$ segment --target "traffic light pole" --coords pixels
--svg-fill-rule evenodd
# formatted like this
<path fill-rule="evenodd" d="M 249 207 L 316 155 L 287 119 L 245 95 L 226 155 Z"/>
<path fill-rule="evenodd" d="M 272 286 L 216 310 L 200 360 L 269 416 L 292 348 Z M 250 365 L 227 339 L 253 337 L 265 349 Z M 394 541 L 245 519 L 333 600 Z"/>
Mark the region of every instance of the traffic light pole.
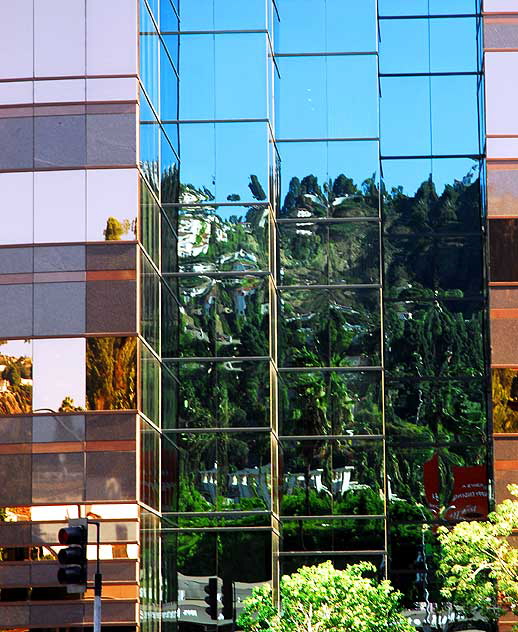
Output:
<path fill-rule="evenodd" d="M 94 603 L 93 632 L 101 632 L 101 605 L 102 583 L 102 575 L 100 571 L 100 521 L 88 520 L 88 524 L 95 524 L 97 531 L 97 552 L 96 571 L 94 577 Z"/>

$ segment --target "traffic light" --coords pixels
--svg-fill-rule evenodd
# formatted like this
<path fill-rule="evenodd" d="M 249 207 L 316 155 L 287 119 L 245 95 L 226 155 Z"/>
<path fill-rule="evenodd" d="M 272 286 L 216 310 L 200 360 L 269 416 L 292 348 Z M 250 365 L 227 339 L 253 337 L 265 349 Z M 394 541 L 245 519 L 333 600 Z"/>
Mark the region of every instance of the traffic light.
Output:
<path fill-rule="evenodd" d="M 58 571 L 57 578 L 59 583 L 67 586 L 67 592 L 72 593 L 80 593 L 86 591 L 87 578 L 87 554 L 88 532 L 88 524 L 87 519 L 75 519 L 69 521 L 69 526 L 59 530 L 58 535 L 58 540 L 60 544 L 67 547 L 62 549 L 58 552 L 58 559 L 61 566 Z"/>
<path fill-rule="evenodd" d="M 218 581 L 216 577 L 212 577 L 208 579 L 208 584 L 204 588 L 206 595 L 204 600 L 208 607 L 204 609 L 212 620 L 217 620 L 218 616 Z"/>
<path fill-rule="evenodd" d="M 223 579 L 222 592 L 222 609 L 223 619 L 230 620 L 234 620 L 234 582 L 230 579 Z"/>

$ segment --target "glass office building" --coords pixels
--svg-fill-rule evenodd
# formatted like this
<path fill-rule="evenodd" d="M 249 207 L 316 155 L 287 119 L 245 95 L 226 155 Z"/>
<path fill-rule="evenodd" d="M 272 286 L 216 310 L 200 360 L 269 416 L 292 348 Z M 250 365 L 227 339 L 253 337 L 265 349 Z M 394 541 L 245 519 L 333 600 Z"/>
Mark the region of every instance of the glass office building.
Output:
<path fill-rule="evenodd" d="M 508 0 L 420 0 L 18 0 L 0 8 L 5 31 L 0 41 L 0 446 L 0 630 L 78 632 L 92 627 L 92 594 L 69 599 L 56 578 L 57 531 L 71 517 L 101 519 L 104 625 L 118 632 L 231 630 L 229 619 L 210 620 L 204 600 L 209 577 L 234 583 L 238 610 L 253 586 L 270 582 L 277 598 L 280 575 L 330 559 L 337 568 L 367 558 L 401 590 L 416 625 L 437 624 L 436 526 L 485 517 L 495 499 L 505 498 L 507 482 L 518 482 L 518 348 L 516 344 L 518 262 L 515 251 L 518 152 L 512 78 L 518 69 L 518 1 Z"/>

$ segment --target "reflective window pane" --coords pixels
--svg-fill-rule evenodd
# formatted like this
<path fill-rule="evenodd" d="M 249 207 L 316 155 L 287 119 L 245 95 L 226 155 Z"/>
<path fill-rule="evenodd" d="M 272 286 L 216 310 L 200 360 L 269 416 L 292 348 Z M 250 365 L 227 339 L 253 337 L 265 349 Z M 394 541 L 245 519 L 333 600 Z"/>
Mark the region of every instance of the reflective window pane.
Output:
<path fill-rule="evenodd" d="M 389 450 L 387 464 L 391 494 L 408 505 L 419 508 L 423 517 L 426 521 L 441 519 L 452 521 L 486 517 L 488 510 L 488 476 L 486 466 L 486 447 L 480 444 L 462 445 L 437 448 L 433 447 L 398 448 Z"/>
<path fill-rule="evenodd" d="M 130 500 L 136 498 L 136 459 L 135 452 L 90 452 L 86 454 L 86 500 Z"/>
<path fill-rule="evenodd" d="M 142 254 L 140 271 L 141 279 L 141 333 L 145 340 L 160 354 L 160 286 L 161 288 L 160 278 L 158 274 L 144 254 Z"/>
<path fill-rule="evenodd" d="M 199 119 L 203 120 L 253 118 L 264 118 L 266 114 L 265 88 L 267 63 L 267 42 L 265 34 L 255 33 L 227 33 L 212 35 L 182 35 L 180 43 L 182 50 L 180 61 L 180 71 L 182 78 L 182 88 L 180 92 L 180 118 L 184 120 Z M 200 93 L 200 85 L 204 86 L 203 97 Z"/>
<path fill-rule="evenodd" d="M 380 374 L 376 372 L 315 372 L 282 372 L 279 377 L 279 396 L 280 406 L 279 435 L 313 435 L 382 434 L 381 391 Z"/>
<path fill-rule="evenodd" d="M 469 158 L 454 158 L 436 159 L 427 158 L 418 160 L 386 160 L 382 162 L 385 195 L 383 201 L 384 229 L 388 232 L 406 233 L 443 232 L 451 233 L 476 232 L 481 231 L 482 206 L 480 186 L 480 162 Z"/>
<path fill-rule="evenodd" d="M 518 234 L 518 222 L 514 219 L 492 219 L 489 223 L 490 259 L 490 267 L 491 281 L 496 282 L 510 281 L 512 282 L 518 280 L 518 258 L 515 247 L 516 241 Z"/>
<path fill-rule="evenodd" d="M 435 76 L 431 78 L 431 120 L 433 153 L 441 155 L 458 154 L 479 154 L 482 150 L 482 141 L 479 137 L 478 77 L 475 75 Z"/>
<path fill-rule="evenodd" d="M 372 0 L 364 0 L 360 3 L 353 0 L 278 0 L 277 5 L 281 19 L 276 52 L 355 52 L 376 50 L 376 3 Z"/>
<path fill-rule="evenodd" d="M 378 290 L 337 290 L 318 289 L 314 290 L 285 290 L 280 292 L 279 323 L 279 362 L 281 366 L 362 366 L 377 365 L 380 360 L 380 299 Z"/>
<path fill-rule="evenodd" d="M 280 260 L 280 280 L 283 285 L 299 284 L 368 283 L 379 283 L 379 227 L 377 223 L 356 222 L 319 224 L 306 222 L 279 224 Z"/>
<path fill-rule="evenodd" d="M 76 442 L 85 440 L 85 419 L 84 415 L 69 415 L 65 416 L 43 416 L 33 417 L 33 428 L 32 433 L 33 441 L 37 443 L 60 442 Z"/>
<path fill-rule="evenodd" d="M 430 128 L 430 82 L 428 77 L 383 77 L 381 81 L 380 116 L 380 131 L 381 153 L 385 156 L 401 156 L 430 155 L 432 150 Z"/>
<path fill-rule="evenodd" d="M 309 439 L 293 441 L 282 439 L 283 467 L 281 509 L 281 515 L 364 515 L 384 513 L 381 494 L 383 486 L 383 450 L 381 441 L 366 441 L 351 439 L 344 439 L 332 441 Z"/>
<path fill-rule="evenodd" d="M 82 411 L 85 407 L 86 359 L 86 347 L 84 338 L 38 339 L 33 341 L 34 357 L 34 391 L 33 406 L 34 410 L 45 409 L 57 411 L 63 408 L 75 407 Z"/>
<path fill-rule="evenodd" d="M 518 372 L 514 369 L 506 369 L 500 368 L 491 370 L 492 380 L 492 419 L 494 432 L 499 433 L 514 433 L 518 432 Z"/>
<path fill-rule="evenodd" d="M 479 380 L 456 380 L 452 377 L 446 381 L 435 381 L 431 380 L 388 382 L 386 394 L 386 424 L 387 434 L 395 441 L 437 442 L 445 443 L 478 441 L 485 444 L 488 436 L 486 384 Z"/>
<path fill-rule="evenodd" d="M 1 414 L 6 415 L 30 412 L 32 408 L 33 376 L 33 347 L 32 340 L 9 340 L 0 345 L 0 360 L 2 367 L 0 396 Z"/>
<path fill-rule="evenodd" d="M 143 92 L 141 90 L 140 101 L 140 154 L 139 159 L 141 168 L 147 181 L 154 192 L 158 195 L 159 187 L 159 160 L 160 130 L 158 122 Z"/>
<path fill-rule="evenodd" d="M 59 454 L 36 454 L 32 456 L 32 495 L 34 503 L 81 501 L 84 497 L 84 455 L 80 453 L 61 453 Z"/>
<path fill-rule="evenodd" d="M 198 30 L 206 31 L 217 30 L 265 29 L 266 25 L 266 3 L 262 0 L 247 0 L 246 4 L 240 0 L 199 0 L 195 3 L 187 2 L 182 3 L 180 9 L 181 28 L 185 31 Z"/>
<path fill-rule="evenodd" d="M 348 551 L 385 550 L 385 525 L 383 519 L 353 520 L 340 520 L 325 518 L 327 519 L 303 520 L 282 520 L 282 536 L 281 545 L 282 551 Z"/>
<path fill-rule="evenodd" d="M 142 344 L 141 349 L 140 365 L 141 401 L 140 406 L 142 411 L 150 420 L 159 426 L 160 420 L 160 396 L 161 376 L 159 360 Z"/>
<path fill-rule="evenodd" d="M 455 296 L 460 298 L 481 294 L 483 289 L 482 248 L 482 237 L 431 237 L 423 236 L 385 237 L 385 277 L 388 297 L 408 300 L 414 297 Z"/>
<path fill-rule="evenodd" d="M 484 303 L 480 301 L 453 300 L 433 300 L 426 302 L 407 301 L 403 303 L 386 303 L 384 324 L 386 343 L 386 368 L 390 375 L 437 376 L 462 376 L 466 377 L 483 376 L 486 364 L 484 334 Z"/>
<path fill-rule="evenodd" d="M 87 406 L 89 410 L 136 409 L 136 337 L 93 337 L 86 340 L 86 394 Z"/>
<path fill-rule="evenodd" d="M 267 271 L 269 266 L 269 227 L 270 219 L 268 207 L 260 205 L 254 206 L 215 206 L 189 207 L 180 209 L 178 229 L 179 271 L 183 272 L 238 271 Z"/>
<path fill-rule="evenodd" d="M 295 57 L 280 57 L 277 61 L 281 77 L 278 83 L 277 135 L 281 138 L 337 138 L 378 137 L 378 112 L 377 69 L 375 55 L 363 56 Z M 355 87 L 344 100 L 343 90 L 344 82 Z"/>
<path fill-rule="evenodd" d="M 475 13 L 480 11 L 480 0 L 413 0 L 410 2 L 407 0 L 378 0 L 379 4 L 379 12 L 381 16 L 428 15 L 460 14 L 463 13 Z"/>
<path fill-rule="evenodd" d="M 208 201 L 222 202 L 231 201 L 253 202 L 266 200 L 268 189 L 268 130 L 264 123 L 242 123 L 198 124 L 184 124 L 180 126 L 180 139 L 182 150 L 182 162 L 180 203 L 193 204 Z M 199 160 L 200 155 L 204 155 L 204 161 Z"/>
<path fill-rule="evenodd" d="M 263 356 L 268 354 L 268 304 L 267 281 L 263 278 L 250 276 L 221 278 L 199 277 L 180 278 L 181 303 L 182 307 L 181 313 L 180 350 L 183 356 Z"/>
<path fill-rule="evenodd" d="M 477 18 L 424 19 L 380 20 L 381 37 L 380 50 L 380 72 L 385 73 L 472 72 L 477 72 Z M 405 41 L 405 47 L 401 46 L 401 41 Z"/>
<path fill-rule="evenodd" d="M 184 512 L 230 511 L 270 509 L 271 503 L 270 433 L 220 433 L 216 434 L 202 433 L 190 434 L 184 433 L 177 436 L 176 442 L 179 448 L 179 471 L 180 481 L 178 510 Z"/>
<path fill-rule="evenodd" d="M 179 369 L 180 393 L 179 397 L 180 405 L 178 423 L 180 428 L 208 428 L 253 427 L 270 426 L 269 362 L 250 362 L 230 361 L 222 363 L 180 363 Z"/>
<path fill-rule="evenodd" d="M 343 142 L 283 142 L 277 143 L 281 161 L 281 218 L 310 217 L 347 217 L 378 216 L 379 196 L 379 145 L 377 141 L 365 141 Z"/>
<path fill-rule="evenodd" d="M 145 2 L 140 1 L 140 36 L 139 40 L 140 62 L 140 76 L 149 97 L 154 106 L 158 109 L 159 81 L 158 67 L 159 59 L 159 37 L 152 19 L 146 7 Z"/>
<path fill-rule="evenodd" d="M 160 457 L 159 455 L 160 437 L 159 433 L 146 422 L 142 419 L 140 437 L 141 441 L 140 458 L 140 498 L 142 502 L 158 510 L 160 509 L 159 499 L 160 497 Z"/>

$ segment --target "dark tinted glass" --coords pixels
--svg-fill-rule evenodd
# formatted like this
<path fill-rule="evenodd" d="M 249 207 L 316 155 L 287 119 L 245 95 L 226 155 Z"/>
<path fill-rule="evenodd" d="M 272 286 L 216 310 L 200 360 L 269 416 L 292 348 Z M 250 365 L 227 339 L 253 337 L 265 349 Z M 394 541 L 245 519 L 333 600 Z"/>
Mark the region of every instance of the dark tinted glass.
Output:
<path fill-rule="evenodd" d="M 423 449 L 420 444 L 413 448 L 408 447 L 395 449 L 389 444 L 387 467 L 392 492 L 402 504 L 398 507 L 399 515 L 409 514 L 415 517 L 415 506 L 418 505 L 424 519 L 430 521 L 439 519 L 452 521 L 486 517 L 488 510 L 488 474 L 486 466 L 486 446 L 479 444 L 473 445 L 453 445 L 449 447 L 436 448 L 432 446 Z"/>
<path fill-rule="evenodd" d="M 183 356 L 203 357 L 212 356 L 262 356 L 268 354 L 268 303 L 267 282 L 264 278 L 249 276 L 244 277 L 212 278 L 205 276 L 183 278 L 180 280 L 181 302 L 183 309 L 181 313 L 180 350 Z"/>
<path fill-rule="evenodd" d="M 283 465 L 281 511 L 282 515 L 353 515 L 383 514 L 383 502 L 380 494 L 383 486 L 383 447 L 381 441 L 369 441 L 346 438 L 334 441 L 315 439 L 293 440 L 282 439 L 282 461 Z"/>
<path fill-rule="evenodd" d="M 184 512 L 191 512 L 259 510 L 269 509 L 271 504 L 270 443 L 269 433 L 183 433 L 175 438 L 179 451 L 179 495 L 178 510 Z"/>
<path fill-rule="evenodd" d="M 217 428 L 270 426 L 269 362 L 249 362 L 229 361 L 222 363 L 179 364 L 180 406 L 178 422 L 180 428 Z"/>
<path fill-rule="evenodd" d="M 488 433 L 487 422 L 486 383 L 480 380 L 466 380 L 460 381 L 453 378 L 443 381 L 428 380 L 391 382 L 387 385 L 386 413 L 386 424 L 387 434 L 395 441 L 411 441 L 448 443 L 453 442 L 487 442 Z"/>
<path fill-rule="evenodd" d="M 456 300 L 440 301 L 425 302 L 386 303 L 385 319 L 386 369 L 390 375 L 436 376 L 483 376 L 485 367 L 484 326 L 484 305 L 482 301 L 472 301 Z"/>
<path fill-rule="evenodd" d="M 311 435 L 382 434 L 380 373 L 376 372 L 282 372 L 279 377 L 279 434 L 284 435 Z"/>
<path fill-rule="evenodd" d="M 410 237 L 385 237 L 385 278 L 388 297 L 402 299 L 423 298 L 432 298 L 436 296 L 467 297 L 483 293 L 483 245 L 481 236 L 463 237 L 448 237 L 419 235 Z"/>
<path fill-rule="evenodd" d="M 350 551 L 385 550 L 385 524 L 383 519 L 370 519 L 364 520 L 358 519 L 340 520 L 325 518 L 326 519 L 303 520 L 292 520 L 286 519 L 282 521 L 282 528 L 281 551 Z"/>
<path fill-rule="evenodd" d="M 279 321 L 279 361 L 281 366 L 336 366 L 375 365 L 379 364 L 380 342 L 380 310 L 378 290 L 359 290 L 353 291 L 341 290 L 315 289 L 313 290 L 287 290 L 280 292 Z"/>

